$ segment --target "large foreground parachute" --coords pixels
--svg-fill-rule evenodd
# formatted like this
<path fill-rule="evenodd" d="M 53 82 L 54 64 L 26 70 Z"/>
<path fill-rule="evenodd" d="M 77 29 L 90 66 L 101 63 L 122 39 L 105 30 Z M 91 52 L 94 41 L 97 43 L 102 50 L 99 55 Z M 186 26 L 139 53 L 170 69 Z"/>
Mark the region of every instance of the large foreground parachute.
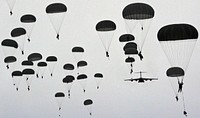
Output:
<path fill-rule="evenodd" d="M 46 7 L 46 13 L 47 13 L 52 24 L 57 34 L 56 38 L 59 39 L 59 35 L 61 27 L 62 24 L 67 10 L 67 6 L 66 8 L 65 4 L 61 3 L 53 3 L 51 4 Z"/>

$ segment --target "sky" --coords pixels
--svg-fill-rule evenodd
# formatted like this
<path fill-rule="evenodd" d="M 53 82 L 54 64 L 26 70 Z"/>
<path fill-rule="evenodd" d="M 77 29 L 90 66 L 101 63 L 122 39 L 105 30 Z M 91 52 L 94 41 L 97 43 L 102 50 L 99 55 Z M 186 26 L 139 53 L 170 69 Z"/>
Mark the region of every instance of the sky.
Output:
<path fill-rule="evenodd" d="M 71 99 L 65 98 L 63 102 L 61 112 L 63 118 L 91 118 L 157 118 L 183 118 L 183 108 L 181 100 L 176 102 L 174 94 L 169 82 L 169 80 L 165 74 L 170 65 L 157 39 L 157 33 L 161 27 L 169 24 L 180 23 L 185 23 L 192 24 L 198 31 L 200 28 L 200 11 L 198 7 L 200 1 L 196 0 L 162 0 L 162 2 L 157 0 L 145 0 L 141 1 L 131 0 L 78 0 L 74 1 L 64 0 L 37 0 L 31 1 L 21 0 L 17 0 L 14 7 L 12 16 L 9 15 L 9 8 L 5 0 L 1 0 L 0 15 L 0 37 L 1 41 L 7 38 L 11 38 L 10 33 L 14 28 L 23 26 L 19 19 L 23 15 L 29 13 L 34 14 L 37 20 L 31 35 L 31 42 L 25 42 L 25 53 L 23 56 L 18 49 L 15 55 L 18 57 L 19 62 L 27 58 L 30 53 L 39 52 L 44 56 L 43 60 L 50 55 L 56 55 L 58 58 L 58 62 L 55 68 L 53 77 L 50 77 L 49 72 L 46 71 L 43 79 L 34 77 L 31 86 L 31 91 L 27 91 L 27 87 L 25 83 L 25 79 L 21 80 L 19 91 L 16 91 L 9 71 L 6 68 L 6 64 L 2 61 L 4 60 L 3 49 L 0 52 L 0 118 L 54 118 L 58 117 L 58 106 L 54 96 L 56 92 L 61 91 L 68 94 L 62 80 L 65 76 L 62 67 L 65 63 L 76 63 L 71 50 L 74 46 L 82 46 L 86 50 L 82 58 L 88 62 L 86 73 L 88 77 L 86 93 L 83 92 L 78 81 L 73 82 L 71 93 Z M 157 77 L 158 81 L 147 82 L 140 84 L 136 83 L 124 82 L 125 79 L 130 77 L 128 68 L 124 61 L 125 57 L 122 50 L 123 46 L 118 41 L 120 36 L 126 32 L 125 24 L 122 15 L 122 11 L 125 6 L 131 3 L 137 2 L 142 2 L 151 5 L 155 11 L 155 15 L 153 19 L 148 33 L 145 42 L 143 50 L 144 59 L 141 63 L 137 58 L 134 67 L 134 71 L 148 71 L 144 76 Z M 200 117 L 200 96 L 198 93 L 200 89 L 200 81 L 198 77 L 200 64 L 199 62 L 200 58 L 198 51 L 200 48 L 200 42 L 197 40 L 184 80 L 184 92 L 186 108 L 188 112 L 188 117 L 195 118 Z M 106 19 L 111 20 L 115 22 L 117 27 L 110 47 L 110 61 L 105 56 L 105 52 L 103 46 L 95 29 L 96 24 L 100 21 Z M 56 34 L 50 21 L 48 16 L 45 11 L 48 4 L 58 2 L 64 3 L 67 7 L 67 11 L 60 31 L 60 41 L 55 38 Z M 104 78 L 98 91 L 96 85 L 93 75 L 97 72 L 103 72 Z M 83 101 L 89 98 L 93 100 L 92 111 L 91 117 L 83 104 Z M 19 64 L 15 68 L 21 68 Z M 134 75 L 135 78 L 140 75 Z"/>

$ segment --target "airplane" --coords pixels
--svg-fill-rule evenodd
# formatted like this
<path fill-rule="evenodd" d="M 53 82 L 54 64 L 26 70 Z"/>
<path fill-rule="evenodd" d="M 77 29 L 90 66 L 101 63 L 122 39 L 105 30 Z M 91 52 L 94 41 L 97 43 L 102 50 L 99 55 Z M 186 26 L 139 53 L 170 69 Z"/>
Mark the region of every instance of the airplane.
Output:
<path fill-rule="evenodd" d="M 139 76 L 141 77 L 137 78 L 132 79 L 134 78 L 128 79 L 123 80 L 125 81 L 129 81 L 133 82 L 134 81 L 138 81 L 138 83 L 144 83 L 144 82 L 149 80 L 150 81 L 154 80 L 158 80 L 158 78 L 146 78 L 142 77 L 142 73 L 147 73 L 145 72 L 139 71 L 141 72 L 133 72 L 135 73 L 139 73 L 141 75 Z"/>

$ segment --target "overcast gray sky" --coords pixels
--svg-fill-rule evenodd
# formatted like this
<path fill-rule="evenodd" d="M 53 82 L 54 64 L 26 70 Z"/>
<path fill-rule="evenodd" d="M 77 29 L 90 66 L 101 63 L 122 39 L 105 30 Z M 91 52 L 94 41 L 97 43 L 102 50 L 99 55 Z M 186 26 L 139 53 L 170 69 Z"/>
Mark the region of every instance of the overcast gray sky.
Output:
<path fill-rule="evenodd" d="M 53 118 L 58 117 L 58 107 L 54 95 L 58 91 L 63 91 L 68 94 L 62 82 L 64 75 L 62 67 L 65 63 L 70 62 L 75 63 L 71 50 L 73 47 L 78 45 L 84 47 L 85 51 L 83 58 L 88 61 L 87 75 L 89 76 L 85 94 L 76 80 L 73 84 L 71 92 L 71 99 L 65 98 L 63 102 L 62 118 L 89 118 L 88 110 L 84 108 L 83 101 L 90 97 L 94 102 L 92 108 L 93 118 L 180 118 L 184 117 L 182 113 L 182 103 L 175 101 L 173 92 L 165 72 L 170 66 L 168 61 L 157 39 L 157 33 L 160 28 L 165 25 L 175 23 L 188 23 L 194 25 L 199 31 L 200 27 L 200 19 L 199 0 L 145 0 L 141 1 L 129 0 L 76 0 L 72 1 L 68 0 L 17 0 L 13 10 L 13 16 L 9 16 L 9 8 L 5 0 L 0 0 L 1 9 L 0 7 L 0 37 L 1 41 L 6 38 L 11 38 L 10 33 L 12 29 L 23 25 L 19 21 L 21 16 L 27 13 L 35 14 L 37 20 L 31 36 L 31 43 L 25 42 L 25 55 L 22 56 L 19 50 L 15 54 L 18 58 L 19 62 L 27 58 L 28 54 L 35 52 L 39 52 L 43 55 L 44 59 L 49 55 L 56 55 L 58 58 L 58 64 L 56 65 L 54 77 L 50 77 L 47 70 L 44 76 L 44 79 L 38 78 L 33 79 L 30 92 L 27 91 L 27 87 L 25 83 L 25 79 L 21 81 L 18 93 L 12 84 L 12 80 L 10 74 L 5 65 L 3 51 L 0 51 L 0 112 L 0 118 Z M 129 71 L 124 61 L 125 57 L 123 53 L 122 46 L 118 40 L 120 35 L 126 33 L 125 23 L 122 17 L 122 10 L 126 5 L 136 2 L 143 2 L 152 6 L 155 11 L 155 15 L 145 42 L 143 51 L 144 55 L 144 61 L 135 63 L 135 71 L 143 70 L 148 72 L 147 76 L 151 76 L 158 77 L 159 81 L 148 82 L 143 84 L 124 82 L 123 80 L 129 77 Z M 200 49 L 200 43 L 198 40 L 190 62 L 185 77 L 184 91 L 186 107 L 188 113 L 188 117 L 193 118 L 198 118 L 200 115 L 200 97 L 199 93 L 200 87 L 200 82 L 199 77 L 200 57 L 198 52 Z M 117 26 L 110 48 L 110 61 L 106 58 L 103 46 L 95 29 L 95 25 L 100 21 L 106 19 L 114 20 Z M 68 9 L 60 31 L 60 40 L 56 39 L 54 30 L 48 16 L 45 11 L 46 6 L 54 2 L 61 2 L 65 4 Z M 93 75 L 97 72 L 102 72 L 104 75 L 104 79 L 101 84 L 100 89 L 96 91 L 96 84 Z M 17 67 L 20 68 L 18 63 Z"/>

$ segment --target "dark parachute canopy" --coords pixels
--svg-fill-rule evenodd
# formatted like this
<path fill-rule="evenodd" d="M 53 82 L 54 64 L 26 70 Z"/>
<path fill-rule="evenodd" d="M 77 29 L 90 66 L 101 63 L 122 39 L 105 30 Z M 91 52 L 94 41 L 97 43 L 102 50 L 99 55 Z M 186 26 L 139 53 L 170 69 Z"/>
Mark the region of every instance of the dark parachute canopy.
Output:
<path fill-rule="evenodd" d="M 55 13 L 66 12 L 67 10 L 67 8 L 64 4 L 60 3 L 53 3 L 49 5 L 46 7 L 46 13 Z"/>
<path fill-rule="evenodd" d="M 22 73 L 24 75 L 31 75 L 35 74 L 35 71 L 33 69 L 27 68 L 23 70 Z"/>
<path fill-rule="evenodd" d="M 13 37 L 17 37 L 23 35 L 27 34 L 26 33 L 26 30 L 24 28 L 20 27 L 16 28 L 11 31 L 11 36 Z"/>
<path fill-rule="evenodd" d="M 12 77 L 15 76 L 22 76 L 22 72 L 18 70 L 12 72 Z"/>
<path fill-rule="evenodd" d="M 138 54 L 138 53 L 137 49 L 133 48 L 129 48 L 125 49 L 125 55 L 134 55 Z"/>
<path fill-rule="evenodd" d="M 84 105 L 89 105 L 93 104 L 93 101 L 91 99 L 87 99 L 84 101 Z"/>
<path fill-rule="evenodd" d="M 37 61 L 42 59 L 42 55 L 39 53 L 33 53 L 29 55 L 28 58 L 29 61 Z"/>
<path fill-rule="evenodd" d="M 22 63 L 23 66 L 33 66 L 33 62 L 32 61 L 24 60 Z"/>
<path fill-rule="evenodd" d="M 4 39 L 1 44 L 3 46 L 11 47 L 16 48 L 18 48 L 18 44 L 15 40 L 9 39 Z"/>
<path fill-rule="evenodd" d="M 125 42 L 134 41 L 135 39 L 135 37 L 131 34 L 124 34 L 119 37 L 119 42 Z"/>
<path fill-rule="evenodd" d="M 96 78 L 103 78 L 103 74 L 101 73 L 95 73 L 94 76 Z"/>
<path fill-rule="evenodd" d="M 74 70 L 74 68 L 75 68 L 73 64 L 68 63 L 64 65 L 63 68 L 63 69 L 68 70 Z"/>
<path fill-rule="evenodd" d="M 113 21 L 109 20 L 104 20 L 99 22 L 98 22 L 96 26 L 96 31 L 112 31 L 116 29 L 116 25 Z"/>
<path fill-rule="evenodd" d="M 127 63 L 131 63 L 135 62 L 135 59 L 132 57 L 127 57 L 125 61 Z"/>
<path fill-rule="evenodd" d="M 23 15 L 20 19 L 20 21 L 23 23 L 29 23 L 36 22 L 36 17 L 34 15 L 30 14 L 27 14 Z"/>
<path fill-rule="evenodd" d="M 197 29 L 193 26 L 189 24 L 170 24 L 172 25 L 167 25 L 161 28 L 158 33 L 157 36 L 159 41 L 171 41 L 182 40 L 193 39 L 197 39 L 198 37 L 198 33 Z"/>
<path fill-rule="evenodd" d="M 46 59 L 47 62 L 52 62 L 57 61 L 57 57 L 55 56 L 48 56 Z"/>
<path fill-rule="evenodd" d="M 78 47 L 73 47 L 72 50 L 72 52 L 84 52 L 84 49 L 81 47 L 80 47 L 76 46 Z"/>
<path fill-rule="evenodd" d="M 43 67 L 47 66 L 47 63 L 42 61 L 43 62 L 38 62 L 37 66 L 39 67 Z"/>
<path fill-rule="evenodd" d="M 137 49 L 137 44 L 133 42 L 128 42 L 130 43 L 126 43 L 126 44 L 123 48 L 124 52 L 126 49 L 130 49 L 130 48 L 138 50 Z"/>
<path fill-rule="evenodd" d="M 85 74 L 81 74 L 77 76 L 77 80 L 87 79 L 87 75 Z"/>
<path fill-rule="evenodd" d="M 5 58 L 4 61 L 6 63 L 12 63 L 17 61 L 17 58 L 14 56 L 9 56 Z"/>
<path fill-rule="evenodd" d="M 62 92 L 57 92 L 55 95 L 55 97 L 65 97 L 65 94 Z"/>
<path fill-rule="evenodd" d="M 74 81 L 75 79 L 75 77 L 71 75 L 67 75 L 63 80 L 63 83 L 70 83 Z"/>
<path fill-rule="evenodd" d="M 81 67 L 89 65 L 86 63 L 88 62 L 81 60 L 83 61 L 79 61 L 77 64 L 77 67 Z"/>
<path fill-rule="evenodd" d="M 166 73 L 167 76 L 170 77 L 180 77 L 185 75 L 185 73 L 183 69 L 179 67 L 172 67 L 168 69 Z"/>
<path fill-rule="evenodd" d="M 122 14 L 124 19 L 134 19 L 136 20 L 149 19 L 154 17 L 154 10 L 150 5 L 143 3 L 134 3 L 127 5 L 123 10 Z"/>

